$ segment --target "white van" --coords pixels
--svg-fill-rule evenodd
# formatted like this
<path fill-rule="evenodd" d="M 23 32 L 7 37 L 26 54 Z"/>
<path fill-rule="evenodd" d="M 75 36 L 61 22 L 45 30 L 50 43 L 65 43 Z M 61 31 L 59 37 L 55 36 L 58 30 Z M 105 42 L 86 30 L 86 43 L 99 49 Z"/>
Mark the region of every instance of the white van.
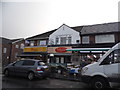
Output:
<path fill-rule="evenodd" d="M 82 77 L 82 81 L 89 84 L 91 87 L 96 88 L 106 88 L 116 86 L 114 85 L 120 86 L 120 43 L 118 43 L 105 53 L 98 61 L 99 62 L 95 62 L 84 67 L 83 68 L 81 72 Z"/>

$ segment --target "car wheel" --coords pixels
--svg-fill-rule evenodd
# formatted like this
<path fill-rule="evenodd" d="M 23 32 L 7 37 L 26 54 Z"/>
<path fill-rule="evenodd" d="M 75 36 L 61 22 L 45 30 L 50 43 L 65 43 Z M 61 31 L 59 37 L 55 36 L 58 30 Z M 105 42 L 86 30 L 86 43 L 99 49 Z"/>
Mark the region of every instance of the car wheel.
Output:
<path fill-rule="evenodd" d="M 94 78 L 93 78 L 90 84 L 91 87 L 94 88 L 99 89 L 108 88 L 109 86 L 109 84 L 104 78 L 100 77 L 96 77 Z"/>
<path fill-rule="evenodd" d="M 4 75 L 8 77 L 9 76 L 9 72 L 7 68 L 4 73 Z"/>
<path fill-rule="evenodd" d="M 29 80 L 33 80 L 34 78 L 34 74 L 35 73 L 32 72 L 28 73 L 28 78 Z"/>

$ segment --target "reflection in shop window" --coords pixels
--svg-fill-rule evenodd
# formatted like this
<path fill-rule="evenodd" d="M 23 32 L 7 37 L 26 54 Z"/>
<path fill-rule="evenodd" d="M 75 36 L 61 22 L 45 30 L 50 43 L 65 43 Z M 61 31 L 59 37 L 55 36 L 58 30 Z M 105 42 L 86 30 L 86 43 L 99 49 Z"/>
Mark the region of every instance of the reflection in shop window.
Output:
<path fill-rule="evenodd" d="M 56 63 L 59 63 L 59 57 L 56 58 Z"/>
<path fill-rule="evenodd" d="M 61 57 L 61 63 L 64 63 L 64 57 Z"/>

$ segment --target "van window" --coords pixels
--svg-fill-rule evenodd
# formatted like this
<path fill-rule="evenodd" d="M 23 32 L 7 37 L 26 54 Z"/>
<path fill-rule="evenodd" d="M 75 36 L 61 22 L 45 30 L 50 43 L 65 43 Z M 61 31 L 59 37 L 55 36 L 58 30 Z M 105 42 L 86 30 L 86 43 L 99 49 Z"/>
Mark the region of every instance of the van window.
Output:
<path fill-rule="evenodd" d="M 120 49 L 118 49 L 114 51 L 107 56 L 100 65 L 101 65 L 111 64 L 120 63 Z"/>

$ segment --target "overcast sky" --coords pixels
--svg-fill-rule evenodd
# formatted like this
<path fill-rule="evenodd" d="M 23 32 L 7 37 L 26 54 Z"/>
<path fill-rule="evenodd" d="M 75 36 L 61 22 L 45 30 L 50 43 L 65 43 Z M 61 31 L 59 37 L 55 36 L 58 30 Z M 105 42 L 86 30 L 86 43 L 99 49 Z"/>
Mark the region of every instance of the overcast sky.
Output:
<path fill-rule="evenodd" d="M 65 24 L 71 27 L 75 26 L 88 25 L 96 24 L 113 22 L 117 22 L 118 20 L 118 1 L 120 0 L 32 0 L 2 0 L 2 2 L 0 5 L 0 17 L 2 21 L 2 22 L 0 20 L 0 27 L 2 32 L 2 36 L 10 39 L 21 38 L 25 38 L 29 37 L 46 32 L 57 28 L 64 23 Z M 2 12 L 2 16 L 1 14 Z M 1 26 L 2 23 L 2 27 Z"/>

